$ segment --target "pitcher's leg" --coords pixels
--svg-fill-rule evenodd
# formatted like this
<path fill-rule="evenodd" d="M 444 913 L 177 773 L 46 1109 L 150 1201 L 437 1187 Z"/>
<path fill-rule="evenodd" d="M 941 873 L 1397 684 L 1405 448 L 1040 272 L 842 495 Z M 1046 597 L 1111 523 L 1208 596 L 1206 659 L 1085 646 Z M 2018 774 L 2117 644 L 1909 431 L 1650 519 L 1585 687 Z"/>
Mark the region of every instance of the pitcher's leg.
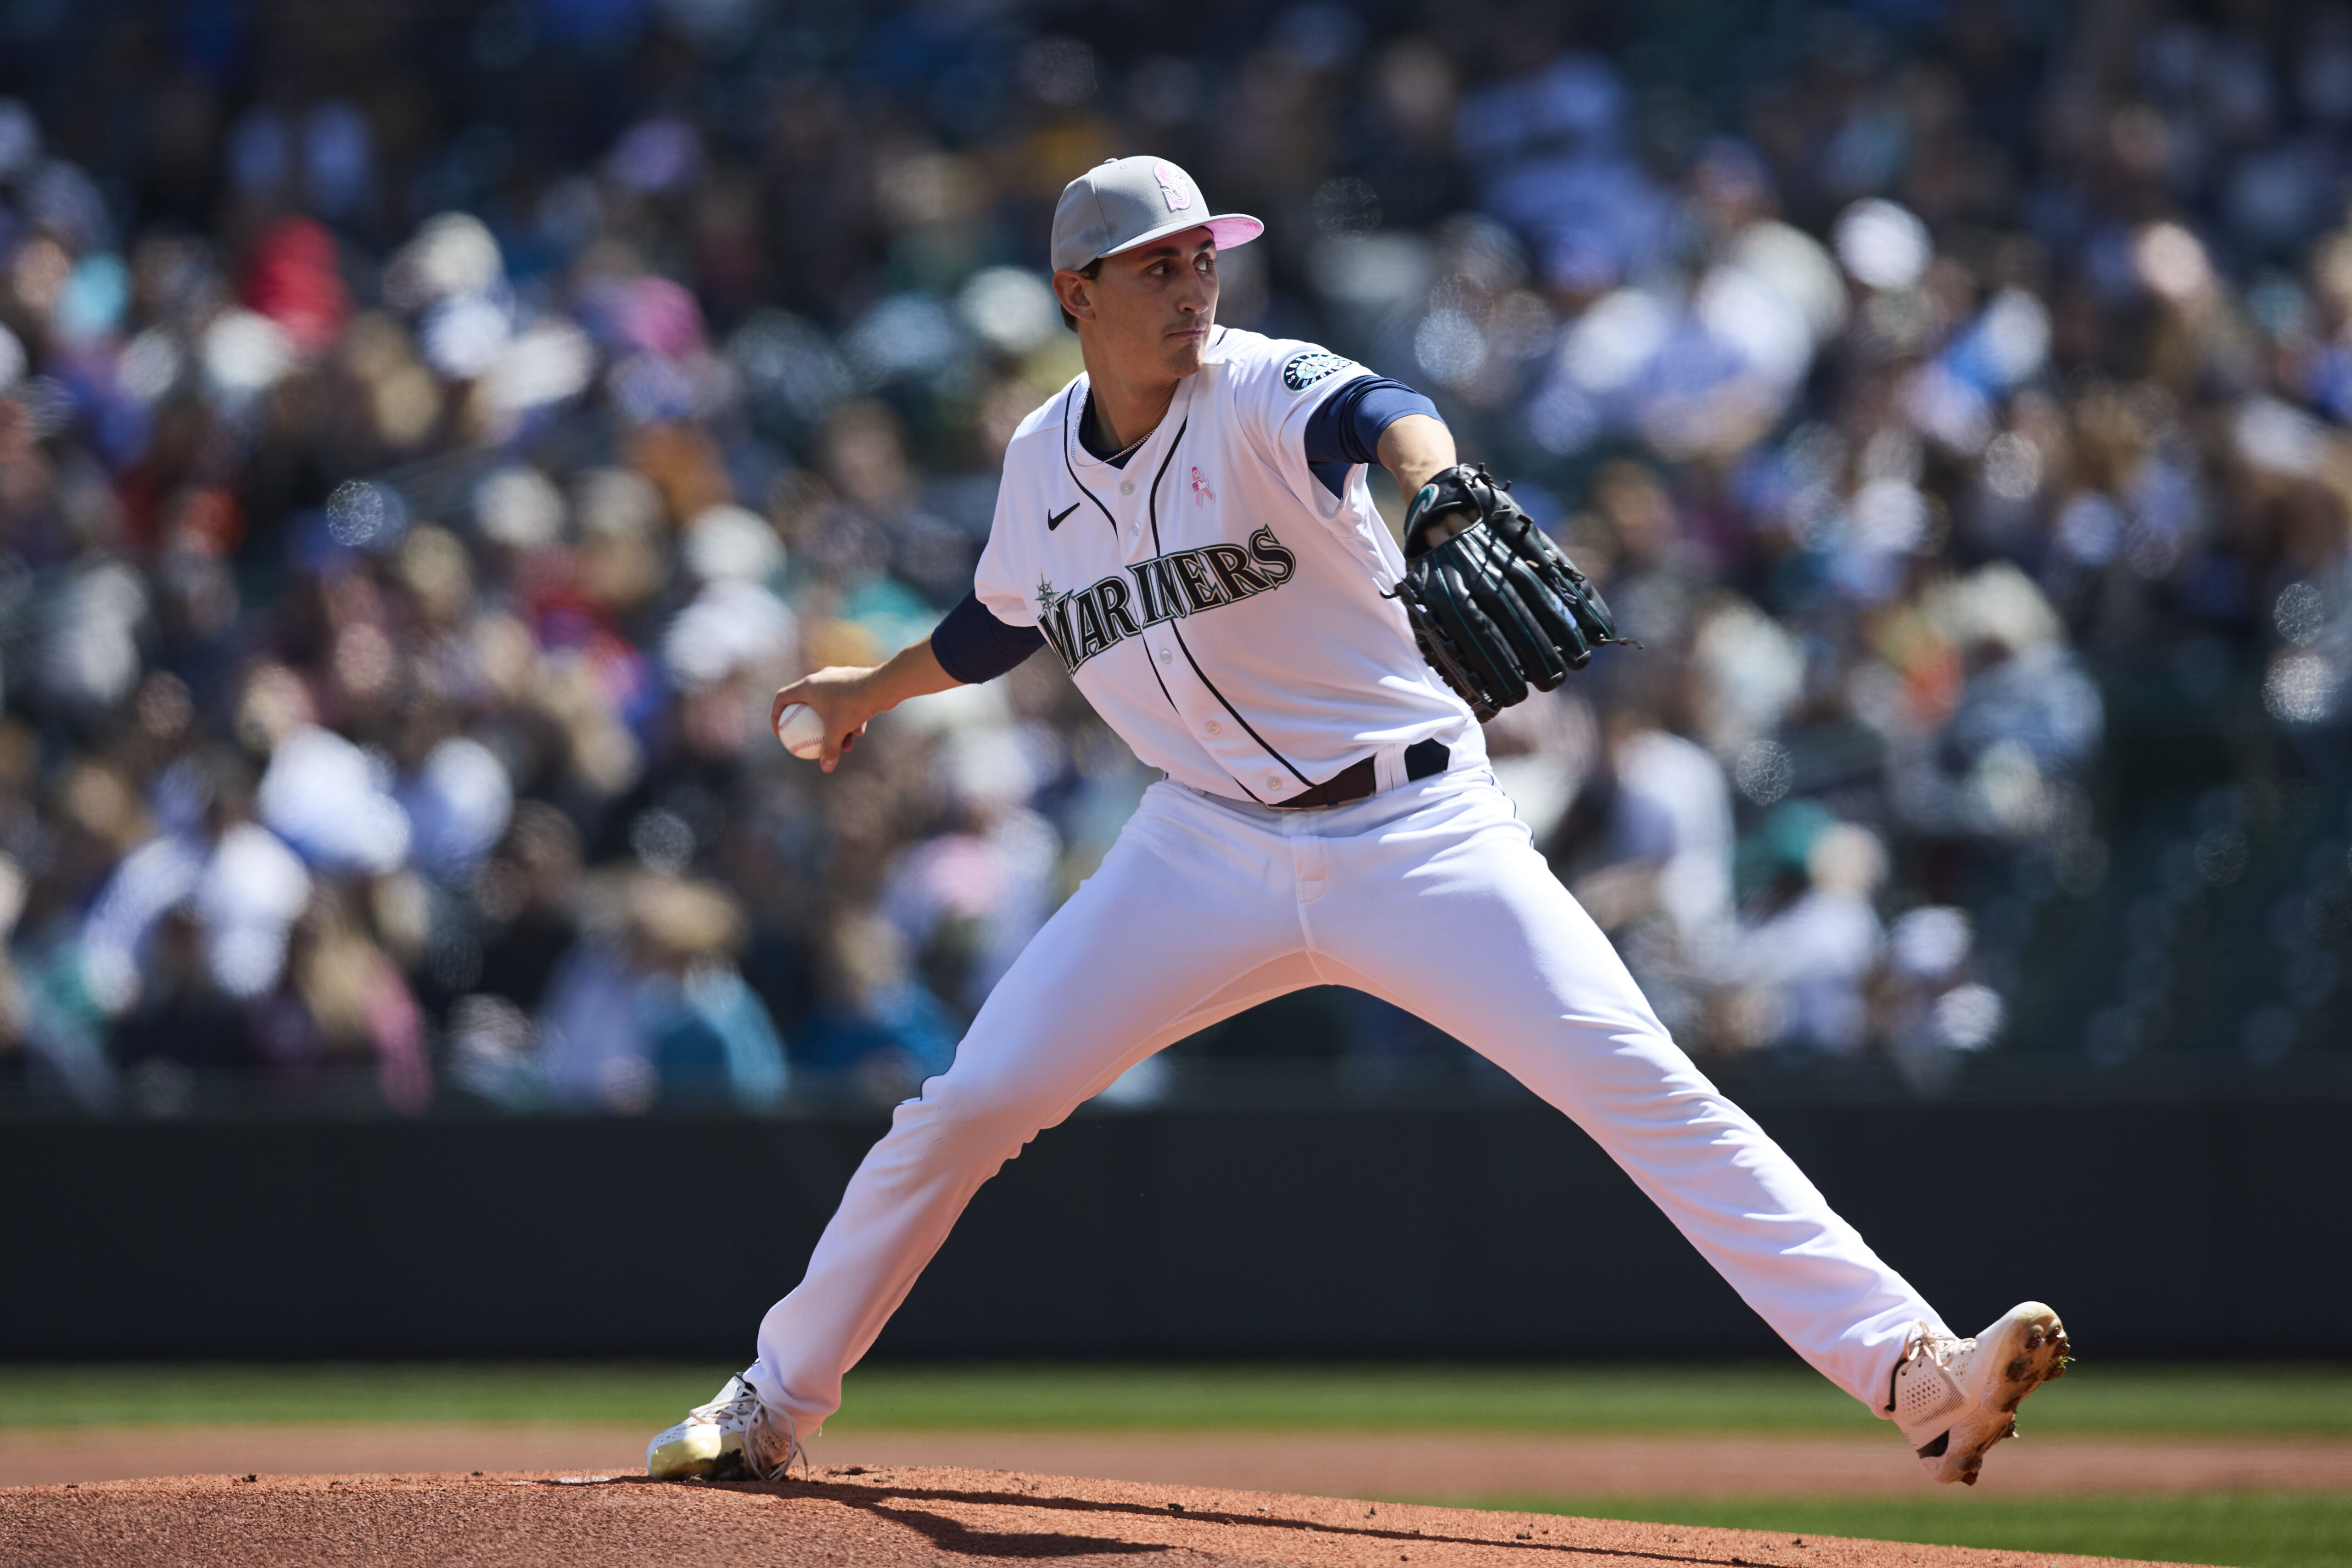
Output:
<path fill-rule="evenodd" d="M 1334 844 L 1332 889 L 1311 908 L 1311 951 L 1355 972 L 1345 979 L 1421 1015 L 1496 1062 L 1589 1132 L 1748 1303 L 1810 1363 L 1876 1410 L 1885 1403 L 1889 1376 L 1915 1321 L 1942 1324 L 1918 1293 L 1876 1256 L 1757 1122 L 1719 1093 L 1668 1036 L 1604 936 L 1550 872 L 1497 788 L 1454 788 L 1400 826 L 1410 830 Z M 1404 876 L 1380 862 L 1397 852 L 1413 858 Z"/>
<path fill-rule="evenodd" d="M 1289 975 L 1269 958 L 1299 943 L 1292 900 L 1264 897 L 1263 861 L 1196 837 L 1181 812 L 1154 816 L 1149 801 L 1099 869 L 1043 928 L 996 986 L 959 1047 L 953 1066 L 894 1110 L 891 1130 L 867 1152 L 815 1248 L 802 1283 L 764 1316 L 753 1378 L 761 1403 L 809 1436 L 839 1405 L 841 1377 L 869 1348 L 980 1185 L 1042 1129 L 1055 1124 L 1141 1058 L 1258 997 L 1315 982 L 1303 968 Z"/>

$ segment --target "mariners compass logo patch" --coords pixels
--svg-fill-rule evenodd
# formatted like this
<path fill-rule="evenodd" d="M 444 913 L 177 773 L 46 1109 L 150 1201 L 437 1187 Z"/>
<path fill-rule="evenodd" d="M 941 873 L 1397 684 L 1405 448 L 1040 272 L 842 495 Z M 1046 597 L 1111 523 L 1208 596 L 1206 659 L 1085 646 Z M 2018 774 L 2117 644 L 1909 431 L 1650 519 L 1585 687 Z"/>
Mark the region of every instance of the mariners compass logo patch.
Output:
<path fill-rule="evenodd" d="M 1168 209 L 1172 212 L 1189 209 L 1192 204 L 1192 196 L 1186 186 L 1183 175 L 1171 164 L 1162 162 L 1154 163 L 1153 173 Z"/>
<path fill-rule="evenodd" d="M 1349 362 L 1339 355 L 1321 350 L 1298 353 L 1286 362 L 1282 372 L 1283 384 L 1290 391 L 1298 392 L 1347 366 Z"/>

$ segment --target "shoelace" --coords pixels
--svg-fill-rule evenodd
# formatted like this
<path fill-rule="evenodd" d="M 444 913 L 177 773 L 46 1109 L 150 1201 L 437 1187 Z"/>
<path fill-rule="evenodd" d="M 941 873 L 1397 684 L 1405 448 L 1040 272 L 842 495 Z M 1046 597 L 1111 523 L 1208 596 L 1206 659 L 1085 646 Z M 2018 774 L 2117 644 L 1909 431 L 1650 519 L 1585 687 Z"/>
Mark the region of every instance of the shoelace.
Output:
<path fill-rule="evenodd" d="M 1902 1370 L 1923 1356 L 1932 1361 L 1938 1370 L 1948 1376 L 1951 1361 L 1963 1350 L 1973 1345 L 1974 1341 L 1931 1333 L 1923 1321 L 1916 1325 L 1917 1332 L 1889 1373 L 1889 1394 L 1885 1409 L 1891 1414 L 1897 1408 L 1896 1390 Z"/>
<path fill-rule="evenodd" d="M 705 1417 L 715 1424 L 731 1416 L 748 1417 L 756 1412 L 758 1402 L 757 1394 L 738 1379 L 732 1381 L 744 1391 L 730 1400 L 715 1400 L 692 1411 L 691 1415 Z"/>
<path fill-rule="evenodd" d="M 743 1390 L 732 1399 L 713 1401 L 689 1413 L 715 1426 L 735 1417 L 743 1421 L 745 1438 L 745 1458 L 761 1480 L 787 1480 L 794 1458 L 801 1462 L 804 1474 L 811 1470 L 811 1460 L 797 1436 L 796 1426 L 788 1415 L 782 1417 L 786 1451 L 782 1464 L 765 1468 L 751 1460 L 751 1428 L 765 1424 L 772 1434 L 774 1416 L 764 1412 L 756 1391 L 737 1378 L 735 1384 Z"/>
<path fill-rule="evenodd" d="M 767 1481 L 789 1480 L 793 1462 L 796 1458 L 801 1462 L 804 1477 L 813 1472 L 813 1468 L 803 1447 L 797 1436 L 796 1427 L 789 1415 L 782 1417 L 786 1451 L 782 1462 L 770 1469 L 754 1463 L 752 1467 L 759 1479 Z M 772 1434 L 774 1415 L 761 1410 L 754 1410 L 746 1426 L 746 1458 L 750 1459 L 751 1429 L 765 1425 Z M 757 1405 L 756 1394 L 752 1402 Z"/>

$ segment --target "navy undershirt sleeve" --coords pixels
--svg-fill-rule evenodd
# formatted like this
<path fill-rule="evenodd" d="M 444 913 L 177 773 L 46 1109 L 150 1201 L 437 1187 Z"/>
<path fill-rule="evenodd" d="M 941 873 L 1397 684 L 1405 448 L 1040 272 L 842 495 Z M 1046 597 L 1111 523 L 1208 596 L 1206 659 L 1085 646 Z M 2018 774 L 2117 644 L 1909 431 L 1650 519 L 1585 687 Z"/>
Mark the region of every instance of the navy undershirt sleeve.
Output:
<path fill-rule="evenodd" d="M 1001 621 L 971 594 L 968 594 L 945 616 L 930 636 L 931 649 L 946 673 L 961 683 L 976 684 L 993 679 L 1010 671 L 1045 645 L 1044 634 L 1034 627 L 1013 626 Z"/>
<path fill-rule="evenodd" d="M 1376 462 L 1378 441 L 1389 425 L 1408 415 L 1420 414 L 1441 418 L 1432 400 L 1402 383 L 1386 377 L 1363 377 L 1350 383 L 1324 401 L 1310 416 L 1304 434 L 1305 454 L 1311 471 L 1333 496 L 1341 495 L 1350 467 Z"/>

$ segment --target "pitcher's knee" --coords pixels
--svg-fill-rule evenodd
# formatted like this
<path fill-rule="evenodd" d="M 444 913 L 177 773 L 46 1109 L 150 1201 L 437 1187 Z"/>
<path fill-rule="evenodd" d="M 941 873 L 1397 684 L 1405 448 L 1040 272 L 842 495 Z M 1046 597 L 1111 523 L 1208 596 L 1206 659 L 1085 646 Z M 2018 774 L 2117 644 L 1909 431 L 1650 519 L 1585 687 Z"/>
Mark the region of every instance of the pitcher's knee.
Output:
<path fill-rule="evenodd" d="M 901 1129 L 919 1128 L 940 1142 L 961 1151 L 1010 1159 L 1054 1116 L 1057 1106 L 1037 1092 L 1037 1086 L 1005 1075 L 950 1072 L 926 1081 L 919 1098 L 901 1106 L 895 1119 Z"/>

